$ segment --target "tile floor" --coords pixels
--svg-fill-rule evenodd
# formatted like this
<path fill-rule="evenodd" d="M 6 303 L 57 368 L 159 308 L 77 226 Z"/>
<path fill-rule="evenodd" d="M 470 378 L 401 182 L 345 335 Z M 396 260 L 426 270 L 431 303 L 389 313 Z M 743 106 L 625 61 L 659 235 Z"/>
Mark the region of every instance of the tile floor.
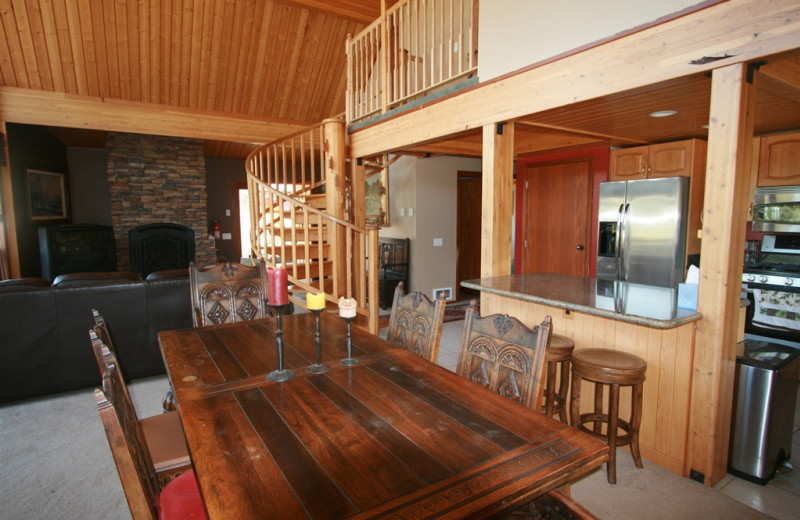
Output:
<path fill-rule="evenodd" d="M 610 520 L 646 518 L 650 520 L 695 518 L 705 520 L 713 518 L 766 518 L 785 520 L 800 520 L 800 469 L 783 475 L 778 475 L 764 487 L 728 474 L 713 487 L 707 487 L 644 461 L 644 469 L 636 469 L 631 458 L 620 452 L 617 463 L 618 484 L 613 486 L 606 482 L 605 466 L 573 485 L 572 491 L 575 498 L 601 518 Z M 448 369 L 455 370 L 463 321 L 446 322 L 443 327 L 438 363 Z M 800 412 L 795 412 L 792 453 L 800 454 Z M 800 410 L 800 396 L 797 404 Z"/>

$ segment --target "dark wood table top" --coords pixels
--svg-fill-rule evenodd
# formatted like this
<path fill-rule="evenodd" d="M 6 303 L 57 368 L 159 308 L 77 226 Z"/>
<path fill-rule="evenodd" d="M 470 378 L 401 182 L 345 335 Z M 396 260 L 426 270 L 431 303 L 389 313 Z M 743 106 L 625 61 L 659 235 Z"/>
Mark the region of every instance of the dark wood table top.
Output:
<path fill-rule="evenodd" d="M 334 361 L 326 374 L 313 374 L 303 371 L 287 382 L 271 382 L 263 378 L 247 378 L 184 400 L 178 393 L 178 407 L 199 484 L 211 519 L 229 520 L 258 518 L 291 519 L 394 518 L 401 519 L 488 518 L 574 480 L 600 466 L 607 459 L 608 449 L 602 441 L 482 388 L 452 372 L 401 349 L 386 349 L 382 339 L 370 335 L 375 346 L 372 353 L 365 352 L 352 368 Z M 191 365 L 191 357 L 183 363 L 170 363 L 170 370 Z"/>
<path fill-rule="evenodd" d="M 243 322 L 160 332 L 158 336 L 162 354 L 178 402 L 199 397 L 208 392 L 221 391 L 244 381 L 257 380 L 278 368 L 276 321 L 275 317 Z M 312 312 L 282 316 L 281 324 L 284 349 L 284 368 L 300 372 L 315 363 L 315 318 Z M 331 365 L 346 357 L 347 347 L 346 323 L 335 313 L 323 312 L 320 317 L 321 363 Z M 380 339 L 358 327 L 351 326 L 352 356 L 359 357 L 397 347 Z"/>

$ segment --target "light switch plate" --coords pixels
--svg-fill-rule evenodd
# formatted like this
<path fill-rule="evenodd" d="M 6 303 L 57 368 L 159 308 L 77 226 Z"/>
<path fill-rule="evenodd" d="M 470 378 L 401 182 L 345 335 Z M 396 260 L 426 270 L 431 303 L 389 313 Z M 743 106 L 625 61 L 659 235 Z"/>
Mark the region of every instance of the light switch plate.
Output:
<path fill-rule="evenodd" d="M 436 247 L 442 247 L 443 245 L 443 239 L 441 238 L 434 238 L 433 241 L 433 246 Z"/>

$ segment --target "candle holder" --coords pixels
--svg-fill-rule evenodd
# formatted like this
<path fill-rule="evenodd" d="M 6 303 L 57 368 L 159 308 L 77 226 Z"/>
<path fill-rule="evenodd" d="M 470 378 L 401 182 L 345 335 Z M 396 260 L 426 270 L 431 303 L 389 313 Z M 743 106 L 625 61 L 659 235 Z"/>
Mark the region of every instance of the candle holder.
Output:
<path fill-rule="evenodd" d="M 321 363 L 321 354 L 320 331 L 320 316 L 323 309 L 311 309 L 315 316 L 315 348 L 316 360 L 315 364 L 310 365 L 307 369 L 308 372 L 316 374 L 320 374 L 329 371 L 329 367 Z"/>
<path fill-rule="evenodd" d="M 278 365 L 278 369 L 270 372 L 266 377 L 268 381 L 276 381 L 281 382 L 290 380 L 294 377 L 294 373 L 290 370 L 284 368 L 284 349 L 282 335 L 282 315 L 289 304 L 277 305 L 266 304 L 276 312 L 276 331 L 277 343 Z"/>
<path fill-rule="evenodd" d="M 358 359 L 352 357 L 352 349 L 351 328 L 351 324 L 356 317 L 341 317 L 346 322 L 347 330 L 347 358 L 341 360 L 340 363 L 343 365 L 349 366 L 357 364 L 359 362 Z"/>

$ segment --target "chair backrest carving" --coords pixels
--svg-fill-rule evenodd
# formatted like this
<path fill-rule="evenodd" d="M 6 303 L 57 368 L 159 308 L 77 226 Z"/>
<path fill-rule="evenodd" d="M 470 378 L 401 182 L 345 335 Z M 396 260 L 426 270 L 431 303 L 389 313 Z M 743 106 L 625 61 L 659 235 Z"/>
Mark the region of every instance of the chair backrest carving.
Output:
<path fill-rule="evenodd" d="M 401 281 L 396 288 L 390 318 L 387 340 L 417 354 L 433 363 L 437 362 L 439 347 L 446 303 L 444 295 L 433 302 L 425 295 L 415 291 L 404 296 L 404 285 Z"/>
<path fill-rule="evenodd" d="M 552 333 L 551 319 L 548 315 L 541 324 L 531 330 L 514 317 L 498 314 L 482 317 L 471 307 L 466 311 L 456 372 L 463 377 L 526 406 L 536 409 L 541 399 L 544 378 L 542 376 L 547 351 Z"/>
<path fill-rule="evenodd" d="M 119 373 L 113 364 L 104 372 L 102 389 L 96 389 L 94 393 L 99 415 L 103 424 L 130 510 L 134 519 L 158 519 L 157 500 L 160 491 L 160 487 L 141 427 L 132 403 Z"/>
<path fill-rule="evenodd" d="M 257 267 L 251 267 L 235 262 L 220 263 L 204 269 L 197 268 L 194 263 L 190 263 L 189 272 L 194 325 L 201 326 L 251 320 L 266 317 L 268 312 L 266 307 L 267 291 L 266 265 L 260 260 Z"/>

